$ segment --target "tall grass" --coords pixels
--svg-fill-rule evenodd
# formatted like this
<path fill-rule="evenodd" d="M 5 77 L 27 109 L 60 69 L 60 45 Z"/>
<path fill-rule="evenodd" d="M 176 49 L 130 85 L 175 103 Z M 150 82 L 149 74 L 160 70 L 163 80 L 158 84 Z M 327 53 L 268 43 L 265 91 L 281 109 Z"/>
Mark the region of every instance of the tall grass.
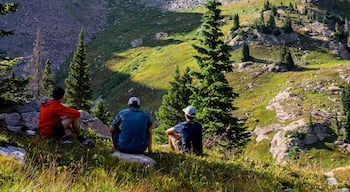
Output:
<path fill-rule="evenodd" d="M 166 148 L 159 146 L 155 146 L 155 152 L 148 155 L 157 161 L 156 166 L 145 166 L 135 163 L 130 163 L 111 156 L 111 141 L 95 137 L 90 130 L 88 136 L 96 141 L 96 148 L 81 148 L 76 141 L 68 146 L 51 140 L 44 140 L 38 136 L 32 136 L 4 131 L 1 132 L 2 137 L 13 141 L 12 145 L 23 146 L 27 152 L 27 158 L 24 164 L 20 164 L 16 159 L 0 156 L 0 191 L 170 191 L 265 191 L 280 191 L 284 189 L 293 189 L 297 191 L 333 191 L 337 186 L 328 186 L 322 172 L 317 172 L 301 166 L 297 167 L 292 164 L 276 165 L 269 159 L 254 160 L 243 156 L 225 156 L 221 153 L 206 150 L 206 156 L 201 157 L 172 153 Z"/>

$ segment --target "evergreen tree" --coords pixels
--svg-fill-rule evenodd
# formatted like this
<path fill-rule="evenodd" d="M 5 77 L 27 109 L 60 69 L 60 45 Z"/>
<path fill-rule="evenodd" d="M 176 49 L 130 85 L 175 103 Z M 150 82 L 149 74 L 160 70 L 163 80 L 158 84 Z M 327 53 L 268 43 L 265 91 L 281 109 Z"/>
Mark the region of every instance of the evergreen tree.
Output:
<path fill-rule="evenodd" d="M 280 59 L 280 63 L 283 65 L 285 65 L 287 70 L 289 70 L 295 68 L 295 64 L 292 57 L 291 53 L 289 49 L 286 45 L 283 45 L 282 50 L 281 48 Z"/>
<path fill-rule="evenodd" d="M 42 96 L 50 97 L 55 84 L 54 82 L 54 78 L 51 71 L 51 63 L 48 59 L 45 63 L 45 67 L 44 74 L 42 80 L 41 88 L 42 92 Z"/>
<path fill-rule="evenodd" d="M 161 105 L 159 109 L 156 113 L 157 121 L 161 122 L 159 127 L 154 131 L 158 135 L 158 139 L 162 142 L 167 142 L 167 137 L 164 133 L 166 129 L 173 126 L 179 122 L 184 121 L 184 117 L 182 109 L 189 105 L 189 99 L 192 93 L 190 89 L 192 78 L 191 73 L 189 68 L 186 68 L 182 76 L 180 73 L 178 66 L 173 75 L 173 80 L 169 82 L 170 86 L 166 94 L 162 97 L 162 101 Z"/>
<path fill-rule="evenodd" d="M 5 55 L 0 53 L 0 74 L 3 73 L 7 72 L 6 71 L 11 69 L 12 65 L 16 62 L 16 58 L 11 58 Z M 16 3 L 10 2 L 6 2 L 4 3 L 0 3 L 0 16 L 3 15 L 10 14 L 8 13 L 13 13 L 17 11 L 18 4 Z M 0 29 L 0 38 L 6 36 L 15 34 L 14 33 L 14 31 L 9 31 Z"/>
<path fill-rule="evenodd" d="M 264 11 L 261 11 L 260 14 L 260 24 L 263 28 L 265 26 L 264 13 Z"/>
<path fill-rule="evenodd" d="M 275 22 L 275 18 L 273 14 L 272 13 L 271 11 L 269 18 L 268 25 L 271 29 L 275 28 L 276 24 Z"/>
<path fill-rule="evenodd" d="M 89 65 L 85 62 L 85 58 L 86 52 L 85 54 L 84 39 L 84 33 L 81 29 L 79 37 L 77 48 L 74 53 L 73 58 L 69 66 L 69 72 L 68 76 L 65 80 L 66 88 L 66 100 L 68 105 L 74 108 L 89 111 L 91 107 L 92 103 L 92 80 L 89 73 Z"/>
<path fill-rule="evenodd" d="M 271 5 L 269 1 L 267 0 L 264 2 L 263 10 L 269 10 Z"/>
<path fill-rule="evenodd" d="M 350 88 L 349 84 L 345 84 L 347 85 L 342 89 L 341 94 L 341 98 L 343 109 L 343 113 L 345 114 L 349 112 L 350 112 Z"/>
<path fill-rule="evenodd" d="M 0 96 L 0 102 L 1 104 L 6 103 L 12 103 L 10 102 L 21 103 L 27 101 L 30 96 L 26 87 L 29 81 L 29 79 L 24 79 L 17 77 L 13 71 L 12 71 L 10 76 L 0 81 L 0 91 L 1 89 Z"/>
<path fill-rule="evenodd" d="M 234 14 L 233 21 L 233 31 L 237 30 L 238 28 L 239 30 L 240 25 L 239 20 L 239 16 L 236 12 L 236 14 Z"/>
<path fill-rule="evenodd" d="M 16 63 L 17 58 L 13 58 L 9 57 L 4 54 L 0 54 L 0 74 L 6 76 L 2 79 L 0 79 L 0 105 L 15 102 L 17 103 L 26 101 L 29 97 L 28 90 L 24 87 L 26 87 L 28 83 L 28 79 L 17 78 L 15 74 L 12 70 L 11 75 L 7 76 L 12 67 L 12 65 Z M 18 4 L 13 2 L 6 2 L 4 3 L 0 3 L 0 16 L 16 12 L 17 10 Z M 0 38 L 6 36 L 14 34 L 14 31 L 9 31 L 0 29 Z"/>
<path fill-rule="evenodd" d="M 198 109 L 196 119 L 203 123 L 203 127 L 205 131 L 205 135 L 208 142 L 217 146 L 229 149 L 245 145 L 250 134 L 246 132 L 246 127 L 242 126 L 237 119 L 232 116 L 232 111 L 237 108 L 232 105 L 233 99 L 237 96 L 229 85 L 225 77 L 225 72 L 229 72 L 233 70 L 229 59 L 229 48 L 222 40 L 223 34 L 220 29 L 219 23 L 218 21 L 222 19 L 221 10 L 217 8 L 222 4 L 214 0 L 209 0 L 205 5 L 207 11 L 203 14 L 199 40 L 199 45 L 192 45 L 197 52 L 197 53 L 194 57 L 200 69 L 200 73 L 195 73 L 196 83 L 192 89 L 193 92 L 190 98 L 190 103 Z"/>
<path fill-rule="evenodd" d="M 97 104 L 96 107 L 92 112 L 93 115 L 101 120 L 104 124 L 108 125 L 110 124 L 112 120 L 112 116 L 110 111 L 108 111 L 107 107 L 106 107 L 103 99 L 100 99 Z"/>
<path fill-rule="evenodd" d="M 29 85 L 29 86 L 32 91 L 34 99 L 38 99 L 38 98 L 42 97 L 42 92 L 41 88 L 43 71 L 42 60 L 42 43 L 40 30 L 39 28 L 36 34 L 36 39 L 34 44 L 33 53 L 32 57 L 25 69 L 28 74 L 29 78 L 31 79 Z"/>
<path fill-rule="evenodd" d="M 250 59 L 250 55 L 249 46 L 245 41 L 242 46 L 242 55 L 241 60 L 242 62 L 249 61 Z"/>
<path fill-rule="evenodd" d="M 290 16 L 288 15 L 285 17 L 283 29 L 285 33 L 289 33 L 293 32 L 292 26 L 292 22 Z"/>
<path fill-rule="evenodd" d="M 271 9 L 271 10 L 270 14 L 274 16 L 275 17 L 276 17 L 278 13 L 277 10 L 276 6 L 272 6 Z"/>
<path fill-rule="evenodd" d="M 346 117 L 344 125 L 344 141 L 348 143 L 350 143 L 350 113 L 348 112 L 346 112 Z"/>

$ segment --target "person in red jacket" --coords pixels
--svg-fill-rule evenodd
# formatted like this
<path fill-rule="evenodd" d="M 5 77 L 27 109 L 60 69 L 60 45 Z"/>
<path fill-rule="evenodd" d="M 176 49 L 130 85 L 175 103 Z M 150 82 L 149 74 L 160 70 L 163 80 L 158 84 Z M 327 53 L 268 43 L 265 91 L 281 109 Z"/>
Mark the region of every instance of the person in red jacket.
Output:
<path fill-rule="evenodd" d="M 39 134 L 45 138 L 52 138 L 59 139 L 65 136 L 65 132 L 67 128 L 71 128 L 73 133 L 77 134 L 79 140 L 84 140 L 82 136 L 80 136 L 80 112 L 77 110 L 66 106 L 61 103 L 65 93 L 64 89 L 60 87 L 55 87 L 52 94 L 53 99 L 46 98 L 41 101 L 41 108 L 39 117 L 38 128 Z"/>

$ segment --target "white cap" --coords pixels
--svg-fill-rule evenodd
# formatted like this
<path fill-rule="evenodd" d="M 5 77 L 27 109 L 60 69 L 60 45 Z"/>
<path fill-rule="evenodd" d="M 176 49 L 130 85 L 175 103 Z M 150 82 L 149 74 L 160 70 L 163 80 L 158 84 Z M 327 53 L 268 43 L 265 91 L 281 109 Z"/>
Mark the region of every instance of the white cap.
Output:
<path fill-rule="evenodd" d="M 183 109 L 183 111 L 187 116 L 191 117 L 195 117 L 196 115 L 196 108 L 193 106 L 187 106 L 187 107 Z"/>
<path fill-rule="evenodd" d="M 140 105 L 140 99 L 136 97 L 131 97 L 128 101 L 128 103 L 129 105 L 135 103 L 133 102 L 137 102 L 137 105 Z"/>

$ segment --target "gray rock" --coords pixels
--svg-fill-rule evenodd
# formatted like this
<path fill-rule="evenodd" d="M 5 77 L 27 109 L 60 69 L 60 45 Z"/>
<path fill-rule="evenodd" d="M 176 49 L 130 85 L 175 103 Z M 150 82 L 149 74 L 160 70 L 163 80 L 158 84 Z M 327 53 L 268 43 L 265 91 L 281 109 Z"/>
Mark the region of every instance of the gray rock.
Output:
<path fill-rule="evenodd" d="M 147 156 L 142 154 L 132 154 L 122 153 L 118 151 L 117 151 L 113 153 L 112 156 L 130 162 L 134 162 L 139 163 L 143 165 L 147 165 L 152 166 L 156 164 L 156 161 L 150 157 Z"/>
<path fill-rule="evenodd" d="M 25 149 L 18 147 L 9 146 L 7 147 L 1 147 L 0 145 L 0 154 L 3 155 L 7 156 L 14 157 L 22 163 L 24 163 L 26 157 L 26 153 Z"/>
<path fill-rule="evenodd" d="M 38 128 L 38 122 L 39 114 L 41 113 L 37 112 L 28 112 L 26 113 L 22 113 L 22 118 L 24 122 L 24 126 L 28 127 L 30 129 L 34 129 Z"/>
<path fill-rule="evenodd" d="M 20 113 L 9 113 L 6 117 L 5 121 L 8 126 L 21 126 L 23 125 L 22 121 L 22 117 L 21 117 Z"/>
<path fill-rule="evenodd" d="M 306 145 L 311 144 L 318 142 L 319 140 L 317 136 L 313 134 L 306 134 L 304 139 L 302 141 L 303 144 L 308 144 Z"/>

